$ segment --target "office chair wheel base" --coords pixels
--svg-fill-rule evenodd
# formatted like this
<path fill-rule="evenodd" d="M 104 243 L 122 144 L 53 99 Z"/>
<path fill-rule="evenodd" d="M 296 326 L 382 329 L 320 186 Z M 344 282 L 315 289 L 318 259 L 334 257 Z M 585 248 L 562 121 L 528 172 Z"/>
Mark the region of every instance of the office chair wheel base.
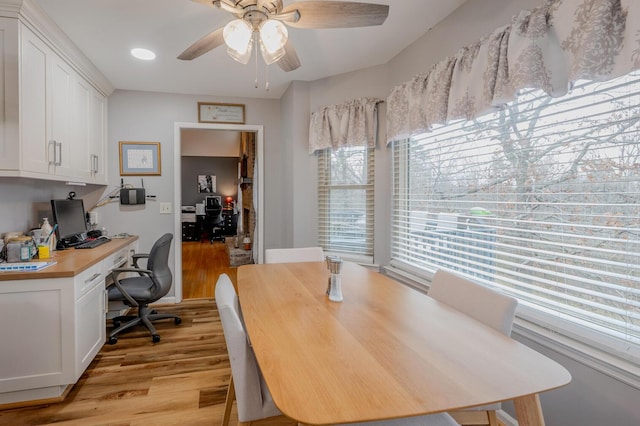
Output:
<path fill-rule="evenodd" d="M 175 318 L 174 321 L 175 324 L 178 325 L 182 323 L 182 322 L 181 318 Z"/>
<path fill-rule="evenodd" d="M 113 328 L 117 328 L 120 327 L 121 323 L 120 321 L 114 320 L 113 321 Z"/>
<path fill-rule="evenodd" d="M 158 343 L 160 340 L 160 336 L 158 334 L 154 334 L 153 336 L 152 334 L 152 342 L 154 343 Z"/>
<path fill-rule="evenodd" d="M 108 342 L 111 346 L 112 345 L 116 344 L 118 340 L 117 337 L 113 336 L 115 337 L 109 337 Z"/>

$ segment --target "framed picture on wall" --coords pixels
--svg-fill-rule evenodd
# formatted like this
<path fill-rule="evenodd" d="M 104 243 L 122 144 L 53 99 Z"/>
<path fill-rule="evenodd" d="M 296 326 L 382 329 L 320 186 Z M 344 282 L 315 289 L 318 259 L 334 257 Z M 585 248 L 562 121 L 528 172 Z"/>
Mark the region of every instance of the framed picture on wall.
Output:
<path fill-rule="evenodd" d="M 120 176 L 161 175 L 161 154 L 159 142 L 131 142 L 119 141 Z"/>
<path fill-rule="evenodd" d="M 245 108 L 244 104 L 230 104 L 216 103 L 198 102 L 198 122 L 203 123 L 218 123 L 245 124 Z"/>
<path fill-rule="evenodd" d="M 197 188 L 199 193 L 216 193 L 216 175 L 197 175 Z"/>

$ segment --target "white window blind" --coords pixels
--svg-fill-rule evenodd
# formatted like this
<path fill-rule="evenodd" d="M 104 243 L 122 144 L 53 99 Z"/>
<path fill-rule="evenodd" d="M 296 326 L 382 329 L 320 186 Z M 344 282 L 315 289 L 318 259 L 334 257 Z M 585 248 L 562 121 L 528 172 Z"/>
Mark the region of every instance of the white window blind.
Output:
<path fill-rule="evenodd" d="M 524 310 L 545 318 L 554 330 L 582 338 L 622 357 L 636 361 L 640 359 L 640 72 L 604 83 L 578 82 L 567 96 L 552 99 L 540 91 L 523 90 L 516 100 L 497 112 L 471 121 L 450 123 L 413 139 L 394 143 L 394 186 L 392 236 L 392 265 L 408 271 L 429 274 L 441 267 L 449 268 L 517 297 Z"/>
<path fill-rule="evenodd" d="M 318 196 L 319 222 L 318 227 L 319 243 L 325 251 L 366 256 L 372 258 L 373 254 L 374 178 L 374 150 L 364 147 L 346 147 L 337 149 L 326 149 L 318 153 Z"/>

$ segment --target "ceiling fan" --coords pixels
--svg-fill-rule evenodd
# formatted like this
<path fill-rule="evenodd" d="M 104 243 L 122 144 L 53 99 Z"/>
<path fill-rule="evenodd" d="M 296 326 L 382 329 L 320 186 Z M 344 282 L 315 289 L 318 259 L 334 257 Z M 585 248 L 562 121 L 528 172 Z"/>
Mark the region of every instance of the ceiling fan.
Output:
<path fill-rule="evenodd" d="M 286 72 L 299 68 L 301 64 L 296 52 L 288 37 L 288 33 L 285 24 L 291 27 L 310 29 L 360 27 L 381 25 L 387 18 L 389 9 L 388 5 L 339 1 L 297 1 L 283 8 L 283 0 L 191 0 L 198 3 L 222 9 L 234 15 L 236 19 L 204 36 L 189 47 L 177 57 L 182 60 L 192 60 L 223 44 L 227 44 L 227 52 L 233 59 L 245 64 L 249 61 L 254 43 L 260 49 L 264 61 L 268 64 L 276 63 Z"/>

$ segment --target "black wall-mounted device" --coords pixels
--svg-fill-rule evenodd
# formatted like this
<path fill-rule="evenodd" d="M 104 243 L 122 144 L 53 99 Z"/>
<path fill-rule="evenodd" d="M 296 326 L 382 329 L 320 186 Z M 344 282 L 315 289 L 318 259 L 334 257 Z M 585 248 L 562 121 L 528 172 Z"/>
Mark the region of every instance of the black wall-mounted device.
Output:
<path fill-rule="evenodd" d="M 146 197 L 145 192 L 145 188 L 121 188 L 119 197 L 120 201 L 120 204 L 128 205 L 145 204 Z"/>

